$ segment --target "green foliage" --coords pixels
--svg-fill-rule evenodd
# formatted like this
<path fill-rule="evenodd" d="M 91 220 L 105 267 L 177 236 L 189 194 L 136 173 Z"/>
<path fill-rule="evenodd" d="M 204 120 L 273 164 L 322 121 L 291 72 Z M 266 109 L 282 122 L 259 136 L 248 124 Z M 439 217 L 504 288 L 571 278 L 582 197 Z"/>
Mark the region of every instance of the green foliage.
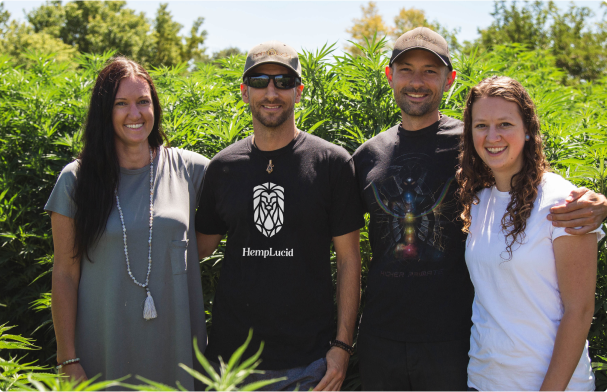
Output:
<path fill-rule="evenodd" d="M 182 364 L 180 366 L 195 378 L 201 381 L 207 386 L 206 390 L 227 391 L 239 390 L 246 391 L 250 391 L 258 389 L 286 379 L 286 377 L 259 381 L 246 385 L 242 385 L 243 381 L 249 376 L 253 374 L 263 374 L 263 371 L 254 370 L 261 362 L 259 358 L 263 349 L 264 343 L 262 342 L 257 352 L 251 357 L 241 363 L 241 358 L 249 344 L 252 338 L 253 332 L 251 328 L 244 344 L 237 349 L 226 364 L 220 356 L 220 371 L 218 374 L 215 370 L 198 349 L 196 338 L 194 338 L 194 346 L 196 357 L 203 367 L 207 375 L 204 375 Z"/>
<path fill-rule="evenodd" d="M 5 31 L 10 17 L 10 13 L 4 9 L 4 4 L 0 2 L 0 31 L 3 32 Z"/>
<path fill-rule="evenodd" d="M 0 10 L 0 48 L 3 53 L 10 54 L 18 64 L 29 64 L 28 58 L 22 54 L 29 52 L 36 52 L 44 54 L 56 54 L 58 60 L 73 60 L 79 53 L 92 53 L 99 54 L 109 51 L 113 51 L 131 58 L 147 66 L 171 66 L 192 61 L 208 60 L 203 45 L 206 38 L 206 31 L 200 29 L 205 19 L 200 17 L 195 20 L 188 36 L 178 35 L 182 26 L 173 20 L 171 14 L 167 9 L 168 3 L 160 4 L 153 22 L 144 15 L 126 7 L 126 1 L 72 1 L 64 4 L 59 0 L 52 0 L 27 13 L 27 23 L 8 22 L 10 15 L 2 6 Z"/>
<path fill-rule="evenodd" d="M 31 377 L 37 380 L 49 374 L 45 372 L 49 369 L 42 367 L 33 365 L 33 363 L 20 363 L 21 359 L 16 356 L 11 356 L 5 357 L 3 354 L 0 358 L 0 390 L 7 391 L 16 387 L 20 387 L 22 382 L 28 379 L 28 373 L 37 372 Z M 0 325 L 0 353 L 6 353 L 6 350 L 18 351 L 19 350 L 34 350 L 39 348 L 32 344 L 32 339 L 25 338 L 19 335 L 5 333 L 14 327 L 5 324 Z"/>
<path fill-rule="evenodd" d="M 261 362 L 259 358 L 263 349 L 264 344 L 262 342 L 258 351 L 251 357 L 241 362 L 242 357 L 251 340 L 253 333 L 251 329 L 245 343 L 236 350 L 226 364 L 220 356 L 220 369 L 218 373 L 199 350 L 196 337 L 194 340 L 194 350 L 197 359 L 204 369 L 205 374 L 199 372 L 183 364 L 178 364 L 182 369 L 208 387 L 204 390 L 221 391 L 253 391 L 285 379 L 286 377 L 265 380 L 244 384 L 243 383 L 247 377 L 253 374 L 263 374 L 264 372 L 255 369 Z M 135 390 L 158 391 L 174 391 L 176 389 L 167 385 L 155 382 L 139 376 L 135 377 L 145 383 L 145 385 L 136 385 L 120 383 L 120 386 L 130 388 Z M 185 390 L 178 382 L 179 390 Z"/>
<path fill-rule="evenodd" d="M 363 56 L 346 53 L 342 56 L 329 57 L 336 45 L 324 46 L 313 53 L 304 51 L 300 58 L 302 66 L 302 74 L 305 87 L 301 99 L 302 104 L 297 110 L 297 123 L 298 127 L 332 142 L 343 146 L 352 153 L 363 142 L 397 123 L 400 113 L 394 102 L 390 88 L 385 80 L 384 71 L 389 62 L 385 54 L 386 37 L 379 39 L 375 36 L 370 39 L 365 39 L 366 46 L 362 46 L 352 42 Z"/>
<path fill-rule="evenodd" d="M 0 57 L 0 179 L 2 191 L 0 195 L 0 285 L 2 289 L 0 296 L 0 319 L 19 326 L 17 332 L 28 337 L 37 330 L 36 336 L 43 346 L 44 360 L 52 353 L 54 344 L 49 310 L 32 315 L 29 306 L 30 302 L 40 299 L 41 293 L 50 291 L 50 271 L 52 267 L 52 243 L 48 218 L 41 209 L 54 185 L 58 174 L 67 161 L 73 160 L 79 148 L 78 135 L 86 114 L 89 91 L 97 70 L 93 67 L 77 72 L 72 70 L 69 63 L 59 63 L 50 56 L 37 56 L 30 53 L 31 68 L 15 68 L 7 56 Z M 92 56 L 81 61 L 94 62 Z M 98 61 L 102 63 L 110 56 L 106 54 L 105 58 Z"/>
<path fill-rule="evenodd" d="M 28 354 L 27 363 L 37 358 L 41 364 L 48 363 L 55 352 L 49 306 L 50 274 L 52 267 L 52 246 L 50 234 L 50 220 L 42 210 L 61 169 L 75 157 L 79 149 L 79 134 L 85 118 L 89 96 L 96 74 L 110 56 L 109 52 L 101 56 L 80 55 L 71 63 L 60 62 L 50 55 L 26 54 L 30 67 L 18 67 L 9 56 L 0 55 L 0 288 L 0 320 L 14 325 L 18 335 L 35 339 L 43 349 Z M 523 44 L 493 45 L 492 51 L 474 50 L 455 56 L 453 62 L 459 76 L 442 103 L 441 110 L 447 115 L 460 119 L 468 90 L 484 78 L 495 74 L 511 76 L 522 82 L 535 100 L 541 120 L 546 153 L 554 170 L 576 183 L 604 193 L 607 179 L 607 112 L 606 76 L 589 83 L 562 84 L 569 71 L 555 67 L 556 57 L 550 48 L 529 49 Z M 326 45 L 315 51 L 304 51 L 300 56 L 305 87 L 300 104 L 296 108 L 296 120 L 298 127 L 342 146 L 352 152 L 363 142 L 399 122 L 401 117 L 383 73 L 388 61 L 385 39 L 371 38 L 356 47 L 363 55 L 332 55 L 336 45 Z M 210 158 L 222 149 L 253 132 L 248 106 L 241 102 L 239 87 L 245 56 L 236 55 L 218 59 L 213 63 L 198 62 L 195 69 L 186 77 L 182 76 L 186 67 L 184 63 L 155 68 L 151 72 L 156 84 L 163 109 L 163 125 L 173 145 L 202 153 Z M 601 357 L 607 357 L 607 256 L 604 242 L 599 245 L 599 274 L 597 282 L 595 318 L 589 336 L 591 350 L 597 371 L 597 387 L 607 388 L 607 377 Z M 217 252 L 201 262 L 202 282 L 209 329 L 212 335 L 212 306 L 224 249 L 223 242 Z M 361 251 L 363 258 L 363 287 L 371 255 L 366 228 L 361 234 Z M 357 359 L 354 355 L 345 384 L 346 389 L 358 389 Z M 43 383 L 45 389 L 55 388 Z"/>
<path fill-rule="evenodd" d="M 206 30 L 198 31 L 204 22 L 204 18 L 197 18 L 194 22 L 190 32 L 190 36 L 184 38 L 179 35 L 182 25 L 172 20 L 172 14 L 167 10 L 168 2 L 160 5 L 155 18 L 153 25 L 152 43 L 153 49 L 150 54 L 149 64 L 155 66 L 174 66 L 181 63 L 186 63 L 191 60 L 199 61 L 207 58 L 204 54 L 205 49 L 201 47 L 206 37 Z"/>
<path fill-rule="evenodd" d="M 607 39 L 607 22 L 605 13 L 601 21 L 594 23 L 589 22 L 594 15 L 590 8 L 571 3 L 566 11 L 562 12 L 552 1 L 546 2 L 537 1 L 525 3 L 519 7 L 516 2 L 507 2 L 502 0 L 495 2 L 495 7 L 492 15 L 494 20 L 488 28 L 479 30 L 481 36 L 476 43 L 482 47 L 491 50 L 496 46 L 511 43 L 525 44 L 530 49 L 548 49 L 555 59 L 555 65 L 567 71 L 569 75 L 577 79 L 596 80 L 606 74 L 607 48 L 604 43 Z"/>
<path fill-rule="evenodd" d="M 123 383 L 131 375 L 115 380 L 110 380 L 95 382 L 99 375 L 82 382 L 77 382 L 63 376 L 47 372 L 51 369 L 28 363 L 21 363 L 21 359 L 11 357 L 2 359 L 7 349 L 18 350 L 34 350 L 39 348 L 31 344 L 31 339 L 4 333 L 14 327 L 3 324 L 0 328 L 0 362 L 0 390 L 5 391 L 17 390 L 24 391 L 95 391 L 104 390 L 111 387 L 129 388 L 133 390 L 150 391 L 167 391 L 186 390 L 177 382 L 179 389 L 137 376 L 135 377 L 145 384 L 139 385 Z M 261 374 L 265 373 L 256 369 L 260 362 L 259 357 L 263 349 L 263 341 L 256 354 L 241 363 L 241 358 L 251 340 L 254 331 L 250 330 L 248 337 L 244 344 L 235 351 L 226 365 L 220 357 L 220 374 L 216 372 L 199 350 L 196 337 L 193 342 L 196 357 L 203 367 L 207 375 L 202 374 L 183 364 L 179 364 L 182 369 L 207 386 L 206 390 L 225 391 L 241 390 L 246 391 L 253 391 L 287 378 L 272 379 L 243 384 L 246 378 L 252 374 Z"/>
<path fill-rule="evenodd" d="M 394 42 L 403 34 L 408 31 L 417 27 L 423 26 L 428 27 L 441 34 L 447 41 L 452 51 L 458 50 L 460 46 L 456 36 L 460 29 L 456 29 L 451 31 L 441 25 L 436 21 L 430 22 L 427 18 L 424 10 L 417 9 L 412 7 L 408 9 L 404 7 L 400 9 L 398 14 L 393 18 L 394 22 L 394 26 L 387 25 L 380 14 L 376 2 L 370 0 L 366 6 L 361 4 L 362 17 L 353 19 L 353 25 L 345 31 L 350 34 L 353 45 L 346 47 L 346 50 L 350 53 L 358 56 L 363 54 L 359 47 L 365 45 L 365 40 L 375 36 L 390 36 Z"/>
<path fill-rule="evenodd" d="M 150 57 L 151 43 L 148 34 L 150 27 L 143 13 L 136 14 L 133 10 L 126 8 L 126 1 L 103 2 L 99 1 L 77 1 L 69 2 L 62 6 L 62 1 L 51 1 L 27 13 L 27 19 L 36 33 L 44 33 L 61 40 L 64 44 L 72 46 L 77 50 L 84 53 L 102 53 L 108 49 L 113 49 L 124 55 L 144 61 Z"/>
<path fill-rule="evenodd" d="M 550 13 L 555 11 L 555 5 L 551 2 L 541 2 L 527 3 L 519 9 L 518 5 L 514 3 L 508 3 L 504 1 L 496 1 L 494 4 L 494 10 L 491 14 L 494 19 L 493 23 L 485 30 L 479 30 L 482 45 L 487 48 L 507 43 L 520 43 L 525 44 L 531 49 L 545 48 L 549 42 L 549 38 L 547 28 Z"/>
<path fill-rule="evenodd" d="M 65 44 L 60 40 L 46 33 L 34 31 L 33 27 L 27 24 L 14 21 L 9 22 L 10 17 L 10 13 L 4 10 L 4 4 L 0 2 L 0 53 L 8 54 L 20 64 L 27 63 L 27 52 L 55 53 L 57 60 L 62 61 L 68 60 L 72 58 L 76 52 L 75 48 Z"/>
<path fill-rule="evenodd" d="M 242 52 L 239 48 L 230 46 L 232 47 L 229 47 L 213 53 L 211 60 L 213 61 L 224 58 L 241 55 L 243 54 L 246 55 L 246 52 Z"/>

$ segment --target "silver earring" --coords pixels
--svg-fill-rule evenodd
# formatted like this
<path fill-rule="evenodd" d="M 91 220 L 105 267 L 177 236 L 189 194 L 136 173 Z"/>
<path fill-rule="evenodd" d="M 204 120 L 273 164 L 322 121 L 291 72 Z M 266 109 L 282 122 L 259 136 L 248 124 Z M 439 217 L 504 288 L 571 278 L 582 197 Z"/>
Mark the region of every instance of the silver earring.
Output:
<path fill-rule="evenodd" d="M 528 134 L 525 136 L 525 140 L 528 141 L 530 140 L 530 136 Z"/>

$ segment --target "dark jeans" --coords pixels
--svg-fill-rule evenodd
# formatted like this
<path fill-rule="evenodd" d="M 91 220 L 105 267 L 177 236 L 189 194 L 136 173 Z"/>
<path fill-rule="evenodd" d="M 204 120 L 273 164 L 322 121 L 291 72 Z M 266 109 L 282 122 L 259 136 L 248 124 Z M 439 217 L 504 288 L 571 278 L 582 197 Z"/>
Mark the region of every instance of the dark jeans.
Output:
<path fill-rule="evenodd" d="M 386 339 L 366 334 L 359 334 L 358 341 L 359 366 L 363 390 L 405 391 L 418 390 L 467 391 L 467 372 L 469 344 L 469 338 L 455 341 L 421 343 L 417 342 L 403 342 Z"/>

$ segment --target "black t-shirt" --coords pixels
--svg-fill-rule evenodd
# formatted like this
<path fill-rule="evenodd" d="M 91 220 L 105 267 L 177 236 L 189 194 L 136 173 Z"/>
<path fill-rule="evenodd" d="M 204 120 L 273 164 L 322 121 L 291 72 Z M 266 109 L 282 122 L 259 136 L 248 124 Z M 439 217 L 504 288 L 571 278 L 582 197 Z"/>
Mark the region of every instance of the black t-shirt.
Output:
<path fill-rule="evenodd" d="M 463 127 L 462 121 L 443 116 L 441 120 L 426 128 L 416 131 L 406 131 L 400 125 L 389 129 L 363 144 L 353 155 L 365 210 L 370 213 L 369 236 L 373 254 L 367 278 L 366 301 L 360 328 L 360 332 L 400 341 L 423 342 L 453 340 L 467 337 L 470 333 L 473 290 L 465 262 L 465 236 L 458 216 L 460 208 L 454 194 L 457 189 L 455 175 L 458 162 L 459 142 Z"/>
<path fill-rule="evenodd" d="M 196 216 L 196 230 L 204 234 L 227 234 L 226 251 L 213 307 L 213 323 L 205 356 L 214 361 L 219 354 L 226 362 L 235 350 L 245 342 L 249 329 L 253 327 L 253 338 L 244 358 L 251 356 L 259 347 L 261 341 L 265 342 L 260 369 L 275 370 L 307 365 L 324 356 L 329 348 L 328 341 L 334 337 L 334 305 L 330 266 L 330 248 L 332 237 L 347 234 L 364 226 L 363 212 L 352 159 L 346 150 L 302 131 L 290 144 L 278 150 L 267 152 L 261 151 L 252 144 L 250 137 L 236 143 L 217 154 L 211 161 L 206 171 L 200 203 Z M 267 170 L 270 160 L 274 167 L 270 174 Z"/>

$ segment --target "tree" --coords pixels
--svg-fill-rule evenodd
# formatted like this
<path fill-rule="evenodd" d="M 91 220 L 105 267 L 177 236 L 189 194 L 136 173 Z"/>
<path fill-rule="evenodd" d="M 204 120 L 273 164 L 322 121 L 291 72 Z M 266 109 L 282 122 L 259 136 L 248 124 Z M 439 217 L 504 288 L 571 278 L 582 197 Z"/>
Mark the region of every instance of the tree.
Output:
<path fill-rule="evenodd" d="M 455 29 L 451 31 L 440 25 L 437 21 L 429 22 L 424 11 L 412 7 L 408 9 L 402 7 L 399 12 L 394 18 L 394 22 L 395 26 L 392 30 L 391 35 L 395 41 L 403 34 L 419 26 L 427 27 L 443 36 L 446 40 L 449 46 L 450 51 L 458 51 L 460 47 L 456 36 L 459 32 L 460 29 Z"/>
<path fill-rule="evenodd" d="M 66 20 L 65 9 L 61 4 L 61 1 L 49 1 L 44 5 L 40 6 L 40 7 L 29 12 L 26 17 L 31 26 L 36 33 L 44 32 L 50 35 L 61 39 L 65 42 L 64 36 L 63 38 L 61 33 L 67 33 L 62 30 Z M 74 43 L 66 43 L 70 45 L 74 45 Z"/>
<path fill-rule="evenodd" d="M 496 1 L 492 15 L 495 19 L 487 29 L 478 29 L 481 36 L 474 44 L 491 51 L 494 46 L 510 43 L 517 43 L 526 45 L 529 49 L 548 49 L 555 58 L 555 64 L 566 71 L 573 79 L 595 80 L 607 74 L 607 45 L 607 27 L 606 14 L 603 14 L 602 21 L 594 23 L 589 22 L 595 14 L 587 7 L 580 7 L 572 3 L 565 12 L 561 12 L 554 2 L 525 2 L 521 7 L 515 2 Z M 470 50 L 473 45 L 468 45 L 466 51 Z M 607 2 L 603 1 L 602 6 L 607 6 Z"/>
<path fill-rule="evenodd" d="M 607 21 L 604 14 L 602 22 L 597 24 L 594 29 L 588 30 L 587 20 L 593 16 L 592 11 L 586 7 L 577 7 L 572 3 L 568 11 L 562 15 L 556 13 L 552 14 L 554 20 L 550 28 L 550 34 L 552 38 L 552 51 L 556 59 L 556 66 L 565 69 L 571 76 L 587 80 L 596 80 L 607 73 L 607 27 Z"/>
<path fill-rule="evenodd" d="M 52 1 L 28 13 L 27 19 L 37 33 L 46 33 L 61 40 L 66 44 L 75 47 L 78 51 L 88 53 L 102 53 L 109 49 L 114 49 L 120 54 L 145 62 L 149 56 L 151 42 L 148 34 L 150 27 L 144 13 L 136 14 L 134 10 L 128 9 L 125 1 L 113 1 L 109 2 L 95 1 L 75 1 L 62 5 L 61 1 Z"/>
<path fill-rule="evenodd" d="M 8 22 L 10 18 L 10 13 L 4 9 L 4 4 L 2 1 L 0 4 L 0 34 L 4 34 L 8 27 Z"/>
<path fill-rule="evenodd" d="M 553 2 L 546 3 L 538 1 L 531 3 L 526 3 L 523 7 L 519 8 L 516 2 L 497 1 L 494 4 L 494 10 L 490 15 L 495 19 L 488 28 L 483 30 L 478 29 L 479 34 L 481 35 L 479 43 L 486 48 L 491 48 L 496 45 L 507 43 L 518 43 L 525 44 L 529 49 L 546 48 L 550 40 L 547 27 L 550 14 L 554 11 L 555 7 Z"/>
<path fill-rule="evenodd" d="M 196 61 L 201 61 L 206 59 L 205 52 L 206 49 L 202 46 L 206 38 L 207 32 L 204 30 L 198 32 L 204 21 L 204 18 L 200 17 L 195 20 L 190 31 L 190 36 L 186 37 L 179 36 L 179 32 L 183 26 L 177 22 L 173 21 L 171 13 L 167 9 L 169 3 L 164 3 L 159 6 L 153 25 L 154 56 L 150 62 L 151 65 L 157 66 L 161 65 L 172 66 L 182 62 L 186 63 L 191 60 Z"/>
<path fill-rule="evenodd" d="M 365 42 L 364 37 L 370 38 L 376 34 L 381 37 L 391 34 L 392 29 L 384 23 L 382 16 L 378 12 L 377 3 L 370 0 L 367 6 L 361 5 L 361 9 L 363 14 L 360 19 L 356 18 L 353 21 L 353 26 L 346 30 L 352 37 L 352 41 L 357 43 L 363 46 Z M 361 51 L 354 45 L 345 47 L 349 52 L 356 55 L 362 55 Z"/>
<path fill-rule="evenodd" d="M 420 26 L 424 26 L 429 27 L 424 11 L 412 7 L 408 9 L 404 8 L 400 8 L 399 14 L 394 17 L 394 21 L 395 27 L 392 32 L 392 37 L 396 39 L 406 32 Z"/>
<path fill-rule="evenodd" d="M 212 60 L 216 60 L 218 59 L 225 58 L 238 55 L 243 55 L 248 54 L 245 52 L 240 50 L 239 48 L 230 46 L 232 47 L 229 47 L 213 53 L 212 58 Z"/>
<path fill-rule="evenodd" d="M 379 36 L 389 36 L 395 41 L 403 34 L 408 31 L 417 27 L 423 26 L 428 27 L 442 35 L 447 41 L 451 50 L 459 50 L 459 45 L 456 36 L 459 30 L 450 31 L 443 27 L 437 22 L 428 22 L 424 11 L 414 8 L 401 8 L 399 12 L 394 18 L 394 26 L 386 25 L 378 11 L 376 2 L 370 1 L 367 6 L 360 6 L 363 13 L 361 18 L 355 18 L 353 21 L 353 26 L 345 30 L 352 35 L 352 41 L 360 45 L 364 45 L 364 37 L 371 38 L 375 33 Z M 359 49 L 353 45 L 345 48 L 351 53 L 357 55 L 361 54 Z"/>
<path fill-rule="evenodd" d="M 194 62 L 199 61 L 203 61 L 208 57 L 205 53 L 206 49 L 202 46 L 206 38 L 207 34 L 206 30 L 198 31 L 204 22 L 204 18 L 200 17 L 195 20 L 190 31 L 190 36 L 185 38 L 185 43 L 184 48 L 182 51 L 182 57 L 183 61 L 188 61 L 193 60 Z"/>
<path fill-rule="evenodd" d="M 13 58 L 18 65 L 30 63 L 29 53 L 35 52 L 42 55 L 55 54 L 54 58 L 59 61 L 72 59 L 76 52 L 72 46 L 64 44 L 61 40 L 56 38 L 49 34 L 42 32 L 35 32 L 33 28 L 25 23 L 19 23 L 13 20 L 9 23 L 10 17 L 10 13 L 4 9 L 4 4 L 0 2 L 0 53 L 7 54 Z"/>
<path fill-rule="evenodd" d="M 181 38 L 179 35 L 182 25 L 172 20 L 172 15 L 167 9 L 168 3 L 159 5 L 153 25 L 153 54 L 150 60 L 150 64 L 156 66 L 162 65 L 171 66 L 181 62 L 182 61 L 181 52 L 182 47 Z"/>
<path fill-rule="evenodd" d="M 80 52 L 91 53 L 102 53 L 109 50 L 114 50 L 119 54 L 127 56 L 147 66 L 172 66 L 182 62 L 199 61 L 206 59 L 204 44 L 207 32 L 200 29 L 205 19 L 200 17 L 193 23 L 189 36 L 180 35 L 181 25 L 173 20 L 167 4 L 160 4 L 154 20 L 149 21 L 144 13 L 138 13 L 126 7 L 126 1 L 72 1 L 65 4 L 58 0 L 48 2 L 26 14 L 29 25 L 24 25 L 15 30 L 13 35 L 40 34 L 35 41 L 46 42 L 51 38 Z M 14 53 L 24 50 L 24 45 L 35 45 L 22 39 L 18 45 L 8 51 Z M 4 15 L 3 7 L 0 11 L 0 29 L 2 28 Z M 10 43 L 4 46 L 10 47 Z M 60 49 L 66 49 L 62 45 Z"/>

